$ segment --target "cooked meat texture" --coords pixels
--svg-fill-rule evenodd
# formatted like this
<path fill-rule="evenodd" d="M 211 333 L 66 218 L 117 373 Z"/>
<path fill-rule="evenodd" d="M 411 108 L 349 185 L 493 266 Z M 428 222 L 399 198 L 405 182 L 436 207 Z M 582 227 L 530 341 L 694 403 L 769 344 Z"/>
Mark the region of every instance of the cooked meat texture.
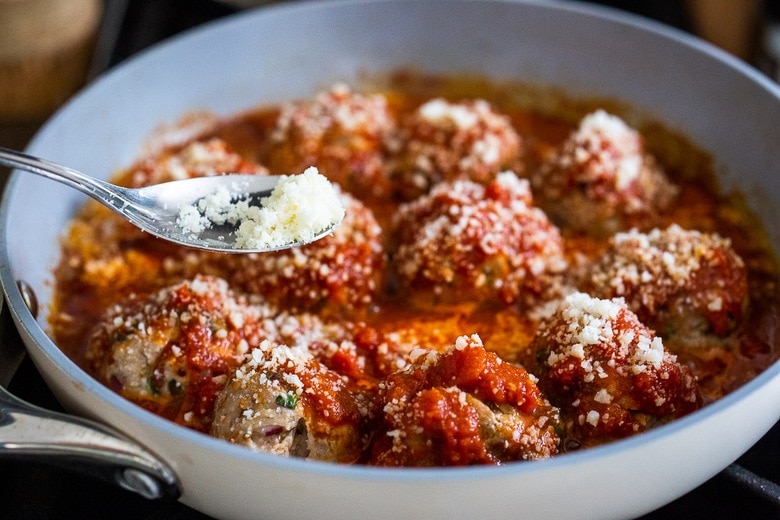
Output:
<path fill-rule="evenodd" d="M 654 229 L 645 234 L 635 230 L 617 234 L 610 239 L 607 251 L 592 264 L 585 265 L 580 274 L 582 290 L 602 298 L 623 297 L 629 309 L 637 314 L 642 322 L 665 334 L 672 332 L 679 338 L 696 337 L 703 332 L 728 333 L 742 317 L 748 294 L 747 273 L 745 264 L 732 248 L 729 240 L 714 234 L 684 229 L 674 224 L 665 229 Z"/>
<path fill-rule="evenodd" d="M 336 84 L 326 91 L 321 92 L 312 98 L 283 105 L 265 148 L 261 153 L 261 161 L 275 173 L 286 174 L 302 171 L 309 166 L 317 166 L 320 172 L 345 190 L 358 196 L 381 197 L 391 193 L 390 180 L 385 164 L 386 146 L 396 133 L 396 122 L 389 108 L 387 99 L 381 94 L 364 95 L 352 92 L 345 84 Z"/>
<path fill-rule="evenodd" d="M 260 325 L 261 321 L 271 316 L 273 309 L 261 304 L 250 305 L 246 298 L 232 294 L 224 280 L 208 277 L 199 277 L 161 290 L 145 299 L 134 298 L 110 308 L 89 339 L 87 355 L 92 370 L 99 380 L 123 396 L 149 409 L 199 430 L 207 428 L 210 421 L 214 395 L 225 383 L 227 375 L 242 361 L 244 355 L 266 336 Z"/>
<path fill-rule="evenodd" d="M 543 163 L 538 170 L 530 174 L 533 190 L 539 204 L 555 223 L 565 228 L 598 236 L 605 236 L 637 226 L 664 211 L 676 197 L 678 188 L 670 182 L 653 156 L 646 151 L 643 137 L 619 118 L 598 109 L 582 119 L 579 126 Z"/>
<path fill-rule="evenodd" d="M 479 336 L 460 336 L 450 349 L 443 353 L 419 349 L 409 367 L 388 377 L 380 385 L 378 408 L 382 411 L 381 423 L 373 440 L 369 464 L 387 466 L 442 466 L 484 464 L 497 464 L 508 461 L 541 459 L 556 454 L 559 440 L 555 430 L 558 423 L 558 411 L 542 398 L 532 376 L 523 369 L 504 362 L 494 354 L 485 350 Z"/>
<path fill-rule="evenodd" d="M 216 402 L 211 435 L 257 450 L 283 455 L 326 461 L 346 463 L 356 462 L 362 453 L 363 444 L 360 427 L 361 417 L 357 399 L 347 388 L 340 375 L 328 369 L 316 360 L 305 346 L 292 347 L 266 340 L 247 357 L 247 361 L 237 368 L 230 382 L 223 388 Z"/>
<path fill-rule="evenodd" d="M 245 356 L 265 342 L 271 345 L 281 345 L 280 350 L 292 348 L 329 375 L 315 377 L 312 384 L 322 384 L 336 377 L 339 385 L 349 389 L 365 416 L 374 413 L 369 402 L 380 378 L 406 365 L 408 354 L 395 340 L 362 323 L 327 321 L 314 314 L 283 311 L 259 298 L 233 293 L 225 280 L 207 276 L 198 277 L 161 289 L 145 298 L 134 297 L 112 307 L 95 327 L 89 341 L 87 356 L 91 370 L 104 383 L 125 397 L 147 408 L 195 429 L 208 430 L 211 422 L 214 399 L 235 369 L 245 362 Z M 325 401 L 313 401 L 314 410 L 327 405 Z M 323 417 L 330 413 L 323 407 Z"/>
<path fill-rule="evenodd" d="M 571 419 L 566 421 L 566 432 L 574 440 L 585 445 L 599 444 L 647 430 L 655 425 L 687 414 L 701 407 L 701 399 L 695 378 L 689 368 L 678 363 L 676 357 L 666 350 L 661 339 L 639 321 L 620 299 L 610 300 L 596 298 L 582 292 L 575 292 L 565 297 L 549 318 L 542 322 L 531 346 L 537 355 L 539 384 L 552 403 L 560 407 L 562 413 Z"/>
<path fill-rule="evenodd" d="M 485 184 L 493 180 L 498 173 L 508 169 L 519 170 L 522 151 L 522 139 L 513 127 L 509 118 L 498 112 L 486 101 L 481 99 L 452 102 L 437 98 L 426 102 L 403 121 L 400 136 L 400 150 L 395 158 L 394 175 L 398 193 L 407 201 L 426 193 L 439 182 L 466 179 Z"/>
<path fill-rule="evenodd" d="M 505 304 L 515 302 L 523 296 L 537 296 L 552 285 L 566 267 L 560 233 L 541 210 L 534 207 L 528 183 L 511 172 L 503 172 L 486 186 L 465 180 L 438 184 L 430 193 L 400 207 L 393 220 L 397 247 L 394 258 L 400 285 L 436 303 L 451 303 L 495 301 Z"/>
<path fill-rule="evenodd" d="M 331 235 L 307 245 L 271 253 L 236 255 L 209 255 L 203 257 L 203 263 L 215 266 L 228 277 L 232 285 L 248 292 L 261 295 L 268 301 L 276 303 L 293 310 L 315 311 L 327 315 L 351 315 L 370 306 L 382 286 L 384 275 L 385 254 L 382 239 L 382 231 L 369 208 L 349 194 L 341 193 L 341 199 L 346 211 L 344 219 L 340 225 Z"/>
<path fill-rule="evenodd" d="M 189 178 L 221 175 L 233 173 L 246 174 L 268 174 L 268 170 L 262 166 L 245 159 L 224 141 L 218 138 L 212 138 L 202 141 L 195 141 L 179 149 L 167 150 L 161 154 L 148 156 L 132 167 L 130 181 L 132 187 L 140 187 Z M 298 173 L 304 170 L 300 170 L 290 173 Z"/>

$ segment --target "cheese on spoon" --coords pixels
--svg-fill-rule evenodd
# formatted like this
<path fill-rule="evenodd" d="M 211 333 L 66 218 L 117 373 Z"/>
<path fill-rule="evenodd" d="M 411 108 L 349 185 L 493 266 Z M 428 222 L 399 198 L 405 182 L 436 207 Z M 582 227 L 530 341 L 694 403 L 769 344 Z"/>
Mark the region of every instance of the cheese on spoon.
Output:
<path fill-rule="evenodd" d="M 237 246 L 246 249 L 273 249 L 296 243 L 305 243 L 310 241 L 324 230 L 341 221 L 345 212 L 336 187 L 314 167 L 309 167 L 300 175 L 282 176 L 269 196 L 261 200 L 261 206 L 253 206 L 246 200 L 234 200 L 227 188 L 222 187 L 193 204 L 180 207 L 177 223 L 185 232 L 198 234 L 215 224 L 220 225 L 226 224 L 237 225 L 235 233 Z"/>

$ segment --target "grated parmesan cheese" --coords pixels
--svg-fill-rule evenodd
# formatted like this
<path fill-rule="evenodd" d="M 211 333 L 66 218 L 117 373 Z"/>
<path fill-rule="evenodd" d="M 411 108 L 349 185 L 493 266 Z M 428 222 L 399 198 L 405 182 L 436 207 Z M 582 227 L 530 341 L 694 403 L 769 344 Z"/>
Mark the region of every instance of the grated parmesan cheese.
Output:
<path fill-rule="evenodd" d="M 335 187 L 314 167 L 309 167 L 302 174 L 282 177 L 270 195 L 261 201 L 262 207 L 251 206 L 246 200 L 233 201 L 227 188 L 221 187 L 198 201 L 197 205 L 185 205 L 180 208 L 177 223 L 184 232 L 198 235 L 215 224 L 219 225 L 227 223 L 238 225 L 235 235 L 237 247 L 247 249 L 275 249 L 289 244 L 309 242 L 322 231 L 342 221 L 345 211 Z"/>
<path fill-rule="evenodd" d="M 438 123 L 447 121 L 453 123 L 458 129 L 467 129 L 476 125 L 479 121 L 477 115 L 464 106 L 456 104 L 452 104 L 442 99 L 433 99 L 420 107 L 420 114 L 423 119 L 433 123 Z"/>
<path fill-rule="evenodd" d="M 631 128 L 621 119 L 602 110 L 598 110 L 584 117 L 580 125 L 577 136 L 585 147 L 576 151 L 584 156 L 579 159 L 589 159 L 592 154 L 596 154 L 599 159 L 613 168 L 615 185 L 618 190 L 624 190 L 640 176 L 643 160 L 639 134 Z M 602 150 L 604 141 L 617 144 L 623 153 L 616 156 L 610 156 Z"/>

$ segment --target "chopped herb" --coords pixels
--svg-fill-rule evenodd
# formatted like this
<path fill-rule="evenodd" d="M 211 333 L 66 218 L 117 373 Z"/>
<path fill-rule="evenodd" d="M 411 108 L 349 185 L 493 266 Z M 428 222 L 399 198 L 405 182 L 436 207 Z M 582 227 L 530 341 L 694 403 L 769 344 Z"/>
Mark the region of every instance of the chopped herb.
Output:
<path fill-rule="evenodd" d="M 278 395 L 275 400 L 276 404 L 284 407 L 290 409 L 295 409 L 296 405 L 298 401 L 298 397 L 295 393 L 291 392 L 287 392 L 284 394 Z"/>
<path fill-rule="evenodd" d="M 156 396 L 161 394 L 159 387 L 156 384 L 155 377 L 152 376 L 147 379 L 148 385 L 149 390 L 151 394 Z"/>
<path fill-rule="evenodd" d="M 170 394 L 175 396 L 175 395 L 181 394 L 183 389 L 181 384 L 176 380 L 175 379 L 171 379 L 168 384 L 168 389 Z"/>
<path fill-rule="evenodd" d="M 536 356 L 536 360 L 539 365 L 543 367 L 546 366 L 548 360 L 551 353 L 552 349 L 548 347 L 542 347 L 537 351 Z"/>

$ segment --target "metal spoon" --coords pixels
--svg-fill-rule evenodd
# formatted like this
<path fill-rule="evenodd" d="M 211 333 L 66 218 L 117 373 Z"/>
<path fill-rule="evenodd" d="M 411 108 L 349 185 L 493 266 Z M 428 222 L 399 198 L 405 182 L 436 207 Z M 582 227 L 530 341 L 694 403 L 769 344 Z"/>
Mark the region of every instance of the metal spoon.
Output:
<path fill-rule="evenodd" d="M 235 232 L 239 223 L 212 226 L 197 234 L 187 231 L 177 224 L 180 208 L 187 205 L 196 205 L 197 201 L 212 194 L 219 188 L 224 187 L 237 199 L 247 199 L 255 202 L 271 194 L 281 176 L 235 174 L 184 179 L 136 189 L 125 188 L 95 178 L 68 167 L 13 150 L 0 147 L 0 164 L 34 173 L 77 189 L 108 207 L 133 224 L 155 236 L 181 245 L 213 251 L 235 253 L 268 252 L 300 246 L 327 236 L 340 222 L 334 222 L 322 230 L 313 230 L 317 233 L 305 242 L 297 241 L 270 248 L 248 248 L 237 245 Z"/>

